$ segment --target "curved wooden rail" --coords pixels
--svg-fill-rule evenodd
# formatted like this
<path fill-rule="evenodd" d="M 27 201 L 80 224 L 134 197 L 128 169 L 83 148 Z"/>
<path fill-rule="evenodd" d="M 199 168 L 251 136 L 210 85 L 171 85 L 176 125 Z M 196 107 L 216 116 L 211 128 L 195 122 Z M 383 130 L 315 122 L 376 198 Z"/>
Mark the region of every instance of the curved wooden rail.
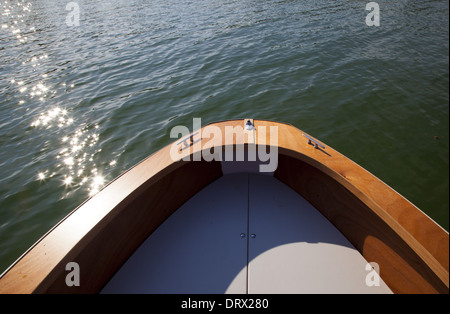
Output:
<path fill-rule="evenodd" d="M 197 156 L 208 155 L 213 147 L 223 152 L 230 146 L 235 150 L 249 151 L 249 147 L 277 148 L 278 165 L 274 173 L 275 177 L 287 184 L 310 202 L 341 231 L 369 262 L 376 262 L 380 265 L 381 277 L 395 293 L 449 293 L 449 234 L 412 204 L 377 178 L 338 152 L 327 146 L 314 148 L 309 141 L 310 136 L 290 125 L 262 120 L 254 120 L 255 131 L 245 131 L 244 124 L 247 120 L 232 120 L 207 125 L 201 129 L 196 140 L 181 143 L 168 145 L 141 162 L 110 183 L 101 191 L 76 209 L 45 235 L 0 277 L 0 293 L 94 293 L 99 291 L 109 279 L 136 249 L 159 225 L 190 197 L 223 174 L 221 162 L 217 160 L 207 161 Z M 80 264 L 80 286 L 66 286 L 65 279 L 67 273 L 66 266 L 70 261 Z M 173 161 L 174 151 L 180 157 L 191 161 Z M 230 139 L 227 131 L 235 130 Z"/>

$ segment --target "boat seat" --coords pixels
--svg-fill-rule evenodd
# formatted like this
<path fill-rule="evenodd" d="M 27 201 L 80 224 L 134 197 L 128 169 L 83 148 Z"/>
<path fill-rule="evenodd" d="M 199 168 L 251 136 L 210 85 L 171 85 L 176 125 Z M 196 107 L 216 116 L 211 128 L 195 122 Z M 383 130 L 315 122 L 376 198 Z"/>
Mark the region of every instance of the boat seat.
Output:
<path fill-rule="evenodd" d="M 250 173 L 234 173 L 223 176 L 210 184 L 185 203 L 155 230 L 103 288 L 102 293 L 200 293 L 204 294 L 219 293 L 392 293 L 383 281 L 366 281 L 374 278 L 366 267 L 368 262 L 326 218 L 301 196 L 273 176 Z"/>

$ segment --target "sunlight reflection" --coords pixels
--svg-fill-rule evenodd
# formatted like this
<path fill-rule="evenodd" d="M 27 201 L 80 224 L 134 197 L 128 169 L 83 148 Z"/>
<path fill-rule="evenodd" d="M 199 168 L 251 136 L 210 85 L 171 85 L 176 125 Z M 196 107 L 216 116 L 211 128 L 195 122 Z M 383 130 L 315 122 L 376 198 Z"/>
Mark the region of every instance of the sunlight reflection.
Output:
<path fill-rule="evenodd" d="M 57 122 L 59 127 L 63 127 L 65 125 L 69 125 L 73 123 L 73 119 L 66 116 L 67 115 L 67 111 L 66 109 L 62 109 L 58 107 L 54 107 L 46 112 L 40 114 L 38 118 L 33 121 L 31 125 L 32 127 L 36 127 L 40 125 L 46 126 L 49 125 L 51 126 L 52 121 L 53 123 Z"/>
<path fill-rule="evenodd" d="M 91 196 L 95 194 L 100 190 L 104 183 L 104 179 L 103 176 L 99 175 L 97 175 L 92 179 L 92 183 L 91 183 L 89 195 Z"/>
<path fill-rule="evenodd" d="M 96 155 L 102 151 L 98 148 L 99 134 L 98 135 L 99 125 L 76 124 L 74 119 L 66 109 L 58 107 L 54 107 L 42 113 L 32 122 L 31 126 L 36 128 L 49 129 L 54 129 L 59 133 L 65 134 L 59 140 L 60 146 L 57 150 L 56 159 L 61 162 L 55 164 L 63 175 L 62 182 L 66 189 L 71 188 L 75 189 L 84 186 L 90 196 L 97 193 L 105 184 L 105 178 L 95 164 Z M 46 173 L 40 170 L 37 175 L 38 179 L 42 181 L 47 178 Z M 109 168 L 115 166 L 117 161 L 113 160 L 108 163 Z M 38 86 L 36 88 L 43 88 Z"/>
<path fill-rule="evenodd" d="M 73 179 L 72 176 L 67 176 L 63 181 L 66 186 L 66 187 L 70 185 L 71 184 Z"/>
<path fill-rule="evenodd" d="M 76 87 L 74 83 L 61 81 L 55 83 L 49 69 L 52 65 L 52 55 L 49 56 L 49 52 L 44 49 L 32 51 L 22 54 L 21 66 L 29 69 L 37 75 L 11 77 L 7 80 L 16 91 L 20 98 L 17 103 L 20 105 L 27 104 L 27 111 L 37 110 L 32 116 L 30 125 L 40 135 L 45 138 L 43 152 L 49 157 L 54 158 L 50 166 L 46 165 L 46 169 L 38 169 L 35 175 L 35 179 L 43 184 L 55 179 L 64 187 L 66 194 L 81 188 L 90 195 L 97 193 L 104 185 L 106 180 L 102 172 L 116 165 L 116 161 L 106 160 L 103 168 L 98 165 L 98 155 L 101 151 L 98 146 L 99 138 L 99 125 L 91 122 L 80 122 L 81 118 L 71 111 L 72 107 L 48 102 L 59 98 L 53 97 L 60 91 L 67 93 Z M 25 22 L 34 20 L 26 18 L 32 14 L 32 3 L 24 0 L 8 1 L 0 1 L 2 20 L 0 24 L 1 30 L 20 46 L 26 42 L 33 42 L 39 29 Z M 37 106 L 33 107 L 38 101 Z"/>
<path fill-rule="evenodd" d="M 31 13 L 31 9 L 32 4 L 28 2 L 23 1 L 19 1 L 14 3 L 9 3 L 7 0 L 2 3 L 3 10 L 2 11 L 2 18 L 4 23 L 1 26 L 2 29 L 10 29 L 13 36 L 21 43 L 27 42 L 28 38 L 27 34 L 25 30 L 20 28 L 23 24 L 29 13 Z"/>
<path fill-rule="evenodd" d="M 95 194 L 104 185 L 104 178 L 99 174 L 97 169 L 93 163 L 95 154 L 102 151 L 95 146 L 99 139 L 99 135 L 94 132 L 98 129 L 98 124 L 93 127 L 85 126 L 78 129 L 70 135 L 64 136 L 61 140 L 64 146 L 58 153 L 57 158 L 62 160 L 62 166 L 64 166 L 68 175 L 67 180 L 70 176 L 70 184 L 76 184 L 80 186 L 84 185 L 89 182 L 91 183 L 88 188 L 90 195 Z M 73 119 L 69 118 L 67 119 L 58 119 L 59 122 L 58 127 L 62 127 L 66 125 L 66 123 L 73 123 Z"/>
<path fill-rule="evenodd" d="M 46 176 L 44 172 L 38 172 L 38 176 L 37 174 L 39 180 L 42 181 L 46 179 Z"/>

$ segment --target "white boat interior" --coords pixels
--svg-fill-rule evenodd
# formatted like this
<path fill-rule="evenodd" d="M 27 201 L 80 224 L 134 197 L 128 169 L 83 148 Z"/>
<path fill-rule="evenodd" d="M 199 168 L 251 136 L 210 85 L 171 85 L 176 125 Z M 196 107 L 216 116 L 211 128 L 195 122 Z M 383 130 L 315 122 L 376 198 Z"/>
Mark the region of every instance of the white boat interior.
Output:
<path fill-rule="evenodd" d="M 366 268 L 368 262 L 328 220 L 299 194 L 271 175 L 251 173 L 234 173 L 230 170 L 231 174 L 225 175 L 214 181 L 186 202 L 156 229 L 124 264 L 103 288 L 102 293 L 303 293 L 393 293 L 381 279 L 372 286 L 365 283 L 370 273 Z"/>
<path fill-rule="evenodd" d="M 272 121 L 245 119 L 213 123 L 155 152 L 125 172 L 63 219 L 15 262 L 0 278 L 0 293 L 177 293 L 181 294 L 244 293 L 254 294 L 273 293 L 415 293 L 448 293 L 449 240 L 448 233 L 410 202 L 375 176 L 340 153 L 293 126 Z M 79 285 L 67 284 L 68 268 L 73 263 L 78 264 Z"/>

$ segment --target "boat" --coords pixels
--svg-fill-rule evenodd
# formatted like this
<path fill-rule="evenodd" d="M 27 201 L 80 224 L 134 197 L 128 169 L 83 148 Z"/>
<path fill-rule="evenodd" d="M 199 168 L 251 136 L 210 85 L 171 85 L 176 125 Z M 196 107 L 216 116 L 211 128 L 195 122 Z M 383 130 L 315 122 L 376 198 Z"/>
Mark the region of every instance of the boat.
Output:
<path fill-rule="evenodd" d="M 289 124 L 255 119 L 239 119 L 212 123 L 188 132 L 181 126 L 173 132 L 177 139 L 126 171 L 74 210 L 42 237 L 0 276 L 0 293 L 116 293 L 249 294 L 346 293 L 449 294 L 449 234 L 422 211 L 378 178 L 351 160 L 312 136 Z"/>

